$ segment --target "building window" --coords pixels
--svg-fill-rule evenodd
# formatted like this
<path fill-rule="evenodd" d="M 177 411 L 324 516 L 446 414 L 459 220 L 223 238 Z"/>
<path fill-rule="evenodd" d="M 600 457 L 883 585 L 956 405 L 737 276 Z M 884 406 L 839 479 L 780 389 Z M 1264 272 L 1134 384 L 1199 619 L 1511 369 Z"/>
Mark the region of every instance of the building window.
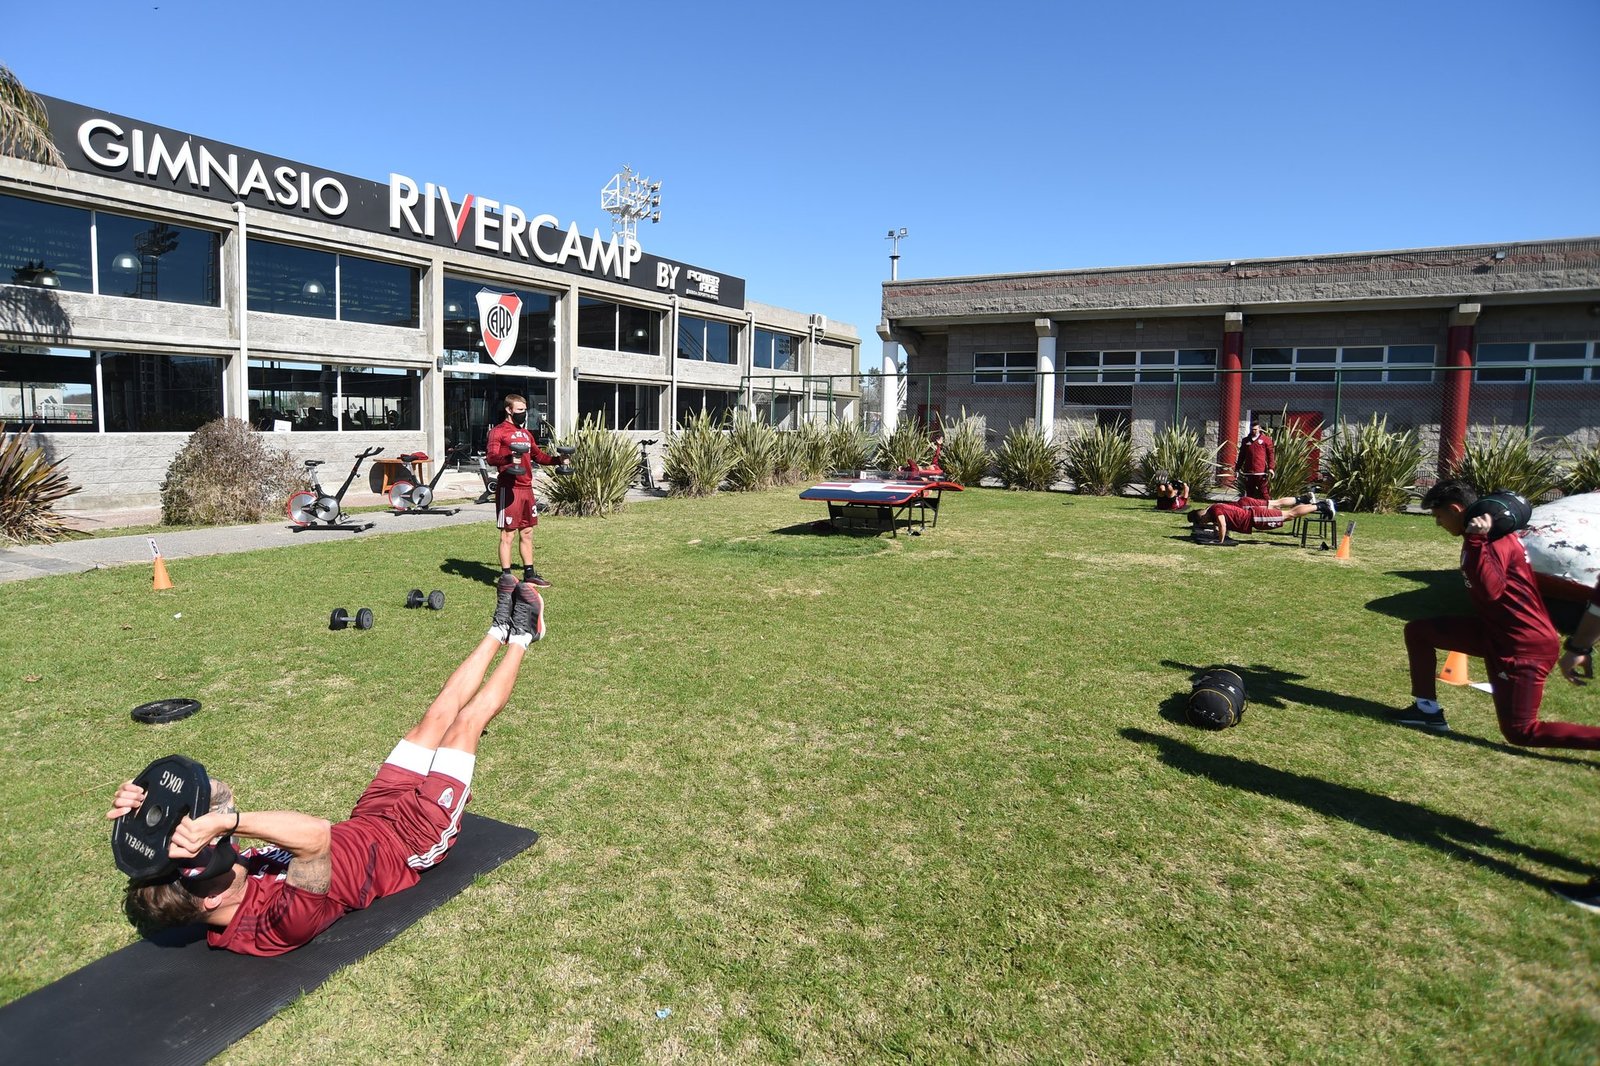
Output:
<path fill-rule="evenodd" d="M 1155 349 L 1149 350 L 1067 351 L 1059 360 L 1060 374 L 1066 389 L 1084 385 L 1145 383 L 1150 384 L 1206 384 L 1215 383 L 1216 349 Z"/>
<path fill-rule="evenodd" d="M 634 354 L 660 355 L 661 312 L 580 295 L 579 305 L 578 346 Z"/>
<path fill-rule="evenodd" d="M 100 352 L 104 422 L 107 432 L 191 432 L 223 415 L 223 360 L 210 357 L 140 353 Z"/>
<path fill-rule="evenodd" d="M 1356 346 L 1261 347 L 1252 349 L 1250 357 L 1250 379 L 1252 383 L 1290 383 L 1356 384 L 1390 382 L 1429 382 L 1433 380 L 1434 347 L 1430 345 Z"/>
<path fill-rule="evenodd" d="M 676 424 L 681 425 L 691 418 L 703 413 L 709 416 L 714 424 L 723 424 L 739 407 L 739 395 L 737 391 L 681 387 L 677 391 L 677 401 Z"/>
<path fill-rule="evenodd" d="M 677 354 L 679 358 L 724 364 L 736 363 L 738 328 L 735 324 L 705 319 L 688 315 L 681 315 L 679 321 Z"/>
<path fill-rule="evenodd" d="M 797 336 L 756 328 L 753 346 L 753 367 L 791 372 L 798 369 L 797 357 L 801 338 Z"/>
<path fill-rule="evenodd" d="M 790 430 L 798 428 L 800 405 L 800 398 L 797 394 L 778 392 L 756 392 L 753 396 L 756 422 L 780 429 Z"/>
<path fill-rule="evenodd" d="M 618 430 L 653 431 L 660 429 L 660 404 L 662 387 L 655 385 L 590 381 L 580 381 L 578 387 L 578 418 L 580 425 L 585 419 L 593 418 L 606 428 Z"/>
<path fill-rule="evenodd" d="M 979 353 L 974 356 L 973 384 L 1032 383 L 1036 376 L 1037 356 L 1035 352 L 1006 352 L 1002 353 Z"/>
<path fill-rule="evenodd" d="M 418 269 L 252 238 L 247 244 L 249 307 L 251 311 L 416 328 L 420 321 L 420 273 Z"/>
<path fill-rule="evenodd" d="M 1600 382 L 1599 342 L 1574 341 L 1541 343 L 1487 343 L 1477 345 L 1475 380 L 1484 383 L 1526 383 L 1531 372 L 1534 382 L 1543 383 L 1595 380 Z M 1539 366 L 1539 362 L 1558 365 Z"/>
<path fill-rule="evenodd" d="M 504 296 L 514 296 L 520 301 L 515 342 L 511 352 L 497 351 L 503 367 L 522 367 L 553 373 L 556 341 L 556 297 L 548 293 L 514 288 L 467 278 L 446 276 L 444 283 L 443 356 L 446 366 L 480 365 L 492 371 L 498 365 L 489 356 L 482 335 L 484 317 L 481 304 L 494 304 Z"/>
<path fill-rule="evenodd" d="M 219 266 L 221 247 L 220 233 L 96 212 L 95 217 L 99 293 L 105 295 L 216 307 L 220 304 Z"/>
<path fill-rule="evenodd" d="M 210 357 L 154 353 L 100 352 L 79 349 L 7 346 L 0 348 L 0 422 L 13 425 L 31 425 L 43 432 L 190 432 L 223 415 L 222 360 Z"/>
<path fill-rule="evenodd" d="M 258 429 L 310 431 L 416 430 L 420 429 L 420 376 L 417 371 L 388 368 L 353 367 L 282 360 L 250 360 L 248 370 L 249 419 Z"/>
<path fill-rule="evenodd" d="M 0 194 L 0 283 L 37 285 L 44 274 L 53 275 L 59 290 L 213 306 L 221 305 L 219 273 L 221 238 L 220 233 Z"/>

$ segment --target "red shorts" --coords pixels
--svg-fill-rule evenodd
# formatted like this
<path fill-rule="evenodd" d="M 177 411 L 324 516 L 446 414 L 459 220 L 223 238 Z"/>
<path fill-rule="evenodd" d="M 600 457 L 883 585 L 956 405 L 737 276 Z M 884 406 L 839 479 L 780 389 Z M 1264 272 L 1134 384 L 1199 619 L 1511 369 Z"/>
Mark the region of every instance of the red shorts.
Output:
<path fill-rule="evenodd" d="M 392 832 L 411 852 L 406 864 L 415 869 L 424 869 L 443 859 L 456 840 L 463 811 L 469 799 L 467 787 L 457 779 L 440 773 L 423 774 L 385 762 L 351 811 L 350 822 L 358 822 L 370 819 L 385 822 Z"/>
<path fill-rule="evenodd" d="M 518 530 L 538 525 L 537 502 L 532 486 L 500 483 L 497 488 L 496 505 L 496 526 L 502 530 Z"/>

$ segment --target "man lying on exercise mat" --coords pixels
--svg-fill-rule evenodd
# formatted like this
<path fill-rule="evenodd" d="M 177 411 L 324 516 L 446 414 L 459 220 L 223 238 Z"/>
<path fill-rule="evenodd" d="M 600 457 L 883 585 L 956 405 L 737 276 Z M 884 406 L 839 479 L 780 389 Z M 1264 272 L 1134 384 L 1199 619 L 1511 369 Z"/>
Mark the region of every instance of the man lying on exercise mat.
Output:
<path fill-rule="evenodd" d="M 1320 512 L 1331 520 L 1337 513 L 1332 499 L 1317 500 L 1313 492 L 1297 497 L 1284 497 L 1271 500 L 1242 497 L 1235 504 L 1217 503 L 1205 509 L 1193 509 L 1186 514 L 1197 535 L 1209 530 L 1211 540 L 1218 544 L 1225 544 L 1229 531 L 1244 534 L 1282 528 L 1286 520 Z"/>
<path fill-rule="evenodd" d="M 398 742 L 345 821 L 331 824 L 325 819 L 293 811 L 239 812 L 228 784 L 212 779 L 210 812 L 176 824 L 167 855 L 176 860 L 194 860 L 194 865 L 155 879 L 129 882 L 124 910 L 140 926 L 168 927 L 204 923 L 209 945 L 244 954 L 268 956 L 286 953 L 308 942 L 347 913 L 417 884 L 420 872 L 442 860 L 454 844 L 469 796 L 478 741 L 486 726 L 507 704 L 529 644 L 544 635 L 543 603 L 536 587 L 525 582 L 500 588 L 491 629 L 451 675 L 419 723 Z M 234 833 L 261 841 L 268 846 L 244 849 L 222 873 L 203 878 L 215 842 Z M 117 819 L 143 807 L 147 792 L 130 781 L 120 786 L 107 817 Z M 505 654 L 485 683 L 491 662 L 503 646 Z"/>

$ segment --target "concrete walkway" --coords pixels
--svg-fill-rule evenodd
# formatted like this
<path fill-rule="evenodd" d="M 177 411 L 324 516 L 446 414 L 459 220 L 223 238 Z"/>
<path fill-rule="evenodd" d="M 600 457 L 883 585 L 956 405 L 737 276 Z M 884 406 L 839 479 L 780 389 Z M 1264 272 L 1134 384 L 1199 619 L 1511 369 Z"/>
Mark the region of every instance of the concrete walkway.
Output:
<path fill-rule="evenodd" d="M 373 521 L 373 528 L 360 532 L 309 527 L 298 530 L 283 518 L 252 525 L 184 529 L 174 528 L 125 536 L 103 535 L 53 543 L 0 549 L 0 583 L 134 564 L 151 565 L 150 539 L 155 539 L 164 559 L 172 560 L 312 543 L 374 537 L 468 523 L 494 524 L 494 503 L 472 503 L 483 483 L 475 474 L 456 488 L 441 478 L 436 506 L 462 508 L 454 515 L 421 514 L 401 516 L 386 510 L 354 514 L 357 521 Z M 75 515 L 73 525 L 88 529 L 159 524 L 160 508 Z M 386 502 L 380 494 L 350 492 L 343 498 L 346 509 L 381 505 Z M 630 490 L 628 503 L 654 498 Z"/>

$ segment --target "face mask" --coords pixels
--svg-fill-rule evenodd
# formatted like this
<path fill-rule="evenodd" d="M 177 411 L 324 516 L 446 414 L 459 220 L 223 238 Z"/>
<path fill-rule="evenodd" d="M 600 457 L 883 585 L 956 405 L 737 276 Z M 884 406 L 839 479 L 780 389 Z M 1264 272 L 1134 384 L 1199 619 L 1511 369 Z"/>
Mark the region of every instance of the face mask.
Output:
<path fill-rule="evenodd" d="M 515 426 L 522 427 L 526 424 L 527 415 L 525 411 L 523 412 L 517 412 L 510 415 L 511 420 Z"/>

